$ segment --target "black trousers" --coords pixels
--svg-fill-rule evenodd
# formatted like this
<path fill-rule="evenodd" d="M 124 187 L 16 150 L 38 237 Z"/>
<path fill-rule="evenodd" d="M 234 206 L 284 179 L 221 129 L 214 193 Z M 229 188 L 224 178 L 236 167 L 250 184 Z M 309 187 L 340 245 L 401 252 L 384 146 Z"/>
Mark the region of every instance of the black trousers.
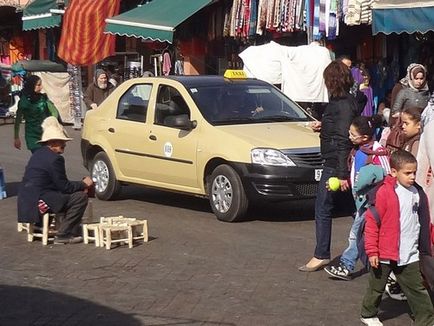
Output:
<path fill-rule="evenodd" d="M 61 212 L 56 213 L 56 223 L 60 223 L 57 229 L 57 236 L 59 237 L 76 236 L 81 235 L 81 231 L 80 224 L 85 211 L 88 204 L 88 197 L 86 193 L 82 191 L 80 191 L 70 194 L 65 194 L 67 200 L 65 205 Z"/>

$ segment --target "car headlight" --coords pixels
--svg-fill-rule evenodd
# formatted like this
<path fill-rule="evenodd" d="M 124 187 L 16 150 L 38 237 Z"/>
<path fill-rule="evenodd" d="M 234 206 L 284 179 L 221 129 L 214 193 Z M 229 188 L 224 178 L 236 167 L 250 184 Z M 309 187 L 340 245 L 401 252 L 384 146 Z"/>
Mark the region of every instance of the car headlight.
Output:
<path fill-rule="evenodd" d="M 290 159 L 281 152 L 274 149 L 259 148 L 251 150 L 251 157 L 253 165 L 254 164 L 269 165 L 276 166 L 296 166 L 296 164 Z"/>

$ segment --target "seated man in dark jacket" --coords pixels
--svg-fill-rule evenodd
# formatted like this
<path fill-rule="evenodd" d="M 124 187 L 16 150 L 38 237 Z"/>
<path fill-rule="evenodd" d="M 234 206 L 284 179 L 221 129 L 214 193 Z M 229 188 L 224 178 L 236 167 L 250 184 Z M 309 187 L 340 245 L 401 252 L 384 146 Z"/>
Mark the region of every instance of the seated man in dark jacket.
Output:
<path fill-rule="evenodd" d="M 41 223 L 38 207 L 38 201 L 41 199 L 47 204 L 53 213 L 60 213 L 61 219 L 56 221 L 58 224 L 58 232 L 53 243 L 59 244 L 76 243 L 83 241 L 80 235 L 80 223 L 88 202 L 87 189 L 93 185 L 93 183 L 90 177 L 86 177 L 81 181 L 69 181 L 66 175 L 65 168 L 65 161 L 62 155 L 67 141 L 72 140 L 66 134 L 63 128 L 54 117 L 47 117 L 42 124 L 43 130 L 42 138 L 40 141 L 44 146 L 37 150 L 31 157 L 26 167 L 24 176 L 19 190 L 17 203 L 18 207 L 18 222 L 27 223 Z"/>

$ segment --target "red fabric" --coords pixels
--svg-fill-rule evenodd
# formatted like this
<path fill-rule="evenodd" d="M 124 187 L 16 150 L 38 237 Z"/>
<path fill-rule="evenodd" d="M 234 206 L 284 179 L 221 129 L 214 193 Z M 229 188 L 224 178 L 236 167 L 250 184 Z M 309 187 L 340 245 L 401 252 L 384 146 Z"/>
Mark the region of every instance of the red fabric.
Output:
<path fill-rule="evenodd" d="M 58 54 L 58 56 L 68 63 L 76 65 L 88 65 L 96 63 L 115 53 L 115 35 L 104 34 L 104 30 L 106 25 L 105 19 L 118 14 L 119 10 L 120 0 L 71 0 L 65 12 Z"/>
<path fill-rule="evenodd" d="M 49 210 L 49 206 L 42 200 L 40 199 L 38 203 L 38 207 L 40 214 L 44 214 L 45 213 Z"/>

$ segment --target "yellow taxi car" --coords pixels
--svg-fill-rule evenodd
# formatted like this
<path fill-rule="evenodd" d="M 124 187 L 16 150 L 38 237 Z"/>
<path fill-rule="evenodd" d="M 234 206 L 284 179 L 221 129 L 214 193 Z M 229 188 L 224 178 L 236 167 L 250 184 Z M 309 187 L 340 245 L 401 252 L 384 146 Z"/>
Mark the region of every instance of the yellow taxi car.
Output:
<path fill-rule="evenodd" d="M 310 198 L 316 195 L 318 182 L 322 172 L 322 161 L 319 148 L 319 136 L 307 126 L 313 119 L 295 103 L 273 86 L 260 80 L 243 78 L 232 79 L 221 76 L 169 76 L 140 78 L 129 80 L 121 84 L 97 109 L 87 112 L 84 122 L 81 147 L 84 165 L 88 168 L 95 183 L 95 192 L 98 199 L 105 200 L 115 199 L 121 189 L 121 185 L 137 184 L 209 198 L 212 210 L 219 220 L 233 222 L 244 216 L 250 203 L 260 200 L 274 201 Z"/>

